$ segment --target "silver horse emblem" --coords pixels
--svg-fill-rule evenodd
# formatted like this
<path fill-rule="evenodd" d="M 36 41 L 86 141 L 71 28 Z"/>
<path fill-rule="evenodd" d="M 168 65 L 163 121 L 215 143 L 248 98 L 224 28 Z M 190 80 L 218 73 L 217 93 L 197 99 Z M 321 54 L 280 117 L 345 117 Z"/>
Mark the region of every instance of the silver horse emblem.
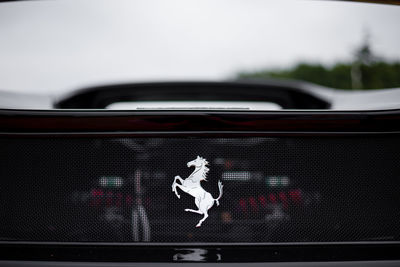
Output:
<path fill-rule="evenodd" d="M 179 176 L 175 176 L 174 181 L 172 185 L 172 190 L 176 195 L 179 199 L 180 197 L 177 191 L 177 187 L 183 191 L 189 194 L 195 198 L 195 203 L 198 209 L 198 210 L 189 209 L 185 209 L 185 211 L 192 212 L 204 215 L 204 216 L 198 223 L 195 227 L 200 227 L 201 225 L 208 216 L 208 211 L 214 204 L 215 201 L 218 207 L 219 203 L 219 200 L 222 196 L 223 190 L 223 186 L 220 180 L 218 183 L 219 191 L 219 198 L 214 199 L 211 194 L 203 189 L 200 183 L 202 180 L 207 181 L 206 178 L 207 172 L 210 170 L 207 168 L 208 162 L 203 158 L 198 155 L 196 159 L 187 163 L 187 167 L 195 167 L 195 169 L 191 175 L 185 179 L 183 179 Z M 177 183 L 179 180 L 180 184 Z"/>

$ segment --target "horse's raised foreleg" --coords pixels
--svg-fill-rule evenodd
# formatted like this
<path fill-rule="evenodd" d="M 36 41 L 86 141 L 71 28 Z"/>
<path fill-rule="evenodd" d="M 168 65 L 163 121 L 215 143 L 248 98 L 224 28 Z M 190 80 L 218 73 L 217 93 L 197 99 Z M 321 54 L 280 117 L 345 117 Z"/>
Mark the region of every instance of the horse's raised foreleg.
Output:
<path fill-rule="evenodd" d="M 181 184 L 185 183 L 184 182 L 184 178 L 183 180 L 180 176 L 175 176 L 174 182 L 175 184 L 177 180 L 180 181 Z"/>
<path fill-rule="evenodd" d="M 179 199 L 180 197 L 180 196 L 177 192 L 176 187 L 178 184 L 177 185 L 177 180 L 181 182 L 182 183 L 185 181 L 179 176 L 175 176 L 174 183 L 173 181 L 172 187 L 172 191 L 175 192 L 176 195 Z"/>
<path fill-rule="evenodd" d="M 174 188 L 175 193 L 179 199 L 180 197 L 180 196 L 177 192 L 176 187 L 180 188 L 180 189 L 186 193 L 191 189 L 184 186 L 176 183 L 175 184 L 175 190 Z"/>

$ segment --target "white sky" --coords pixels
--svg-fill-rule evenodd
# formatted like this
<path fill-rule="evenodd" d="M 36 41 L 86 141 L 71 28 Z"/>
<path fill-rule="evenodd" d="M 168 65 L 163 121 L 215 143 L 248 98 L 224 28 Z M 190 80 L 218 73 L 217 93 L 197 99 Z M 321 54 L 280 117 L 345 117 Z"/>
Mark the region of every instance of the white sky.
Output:
<path fill-rule="evenodd" d="M 175 80 L 231 79 L 238 71 L 275 67 L 289 66 L 303 60 L 328 64 L 341 60 L 350 60 L 353 50 L 361 43 L 366 28 L 370 31 L 372 48 L 375 53 L 386 58 L 400 60 L 400 7 L 380 5 L 325 1 L 287 0 L 198 0 L 88 1 L 36 1 L 0 3 L 0 90 L 20 92 L 61 93 L 83 87 L 105 83 Z"/>

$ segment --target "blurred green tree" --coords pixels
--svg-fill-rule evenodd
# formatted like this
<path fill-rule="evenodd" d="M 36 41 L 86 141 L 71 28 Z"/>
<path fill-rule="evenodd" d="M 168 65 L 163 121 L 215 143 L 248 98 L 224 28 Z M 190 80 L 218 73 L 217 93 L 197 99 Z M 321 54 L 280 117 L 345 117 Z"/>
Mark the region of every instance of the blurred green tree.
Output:
<path fill-rule="evenodd" d="M 329 87 L 343 89 L 370 89 L 391 88 L 400 87 L 400 62 L 388 62 L 375 56 L 370 49 L 368 38 L 366 38 L 361 46 L 356 50 L 353 62 L 339 62 L 330 67 L 319 64 L 303 62 L 298 64 L 293 67 L 286 69 L 268 69 L 252 72 L 241 72 L 237 74 L 237 78 L 242 79 L 266 79 L 270 78 L 291 79 L 307 81 Z"/>

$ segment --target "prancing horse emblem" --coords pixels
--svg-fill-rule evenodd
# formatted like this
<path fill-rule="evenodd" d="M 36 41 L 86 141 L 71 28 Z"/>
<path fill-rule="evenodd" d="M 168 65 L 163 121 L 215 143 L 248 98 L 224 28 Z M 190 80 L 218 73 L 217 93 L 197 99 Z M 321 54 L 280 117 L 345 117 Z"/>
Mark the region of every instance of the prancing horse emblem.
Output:
<path fill-rule="evenodd" d="M 207 173 L 210 169 L 205 166 L 209 163 L 203 158 L 198 155 L 196 159 L 187 163 L 187 166 L 190 167 L 194 166 L 195 168 L 194 172 L 190 176 L 183 180 L 180 176 L 175 176 L 174 181 L 172 185 L 172 190 L 176 195 L 179 199 L 180 197 L 177 191 L 177 187 L 183 191 L 189 194 L 195 198 L 195 203 L 198 209 L 198 210 L 189 209 L 185 209 L 185 211 L 194 212 L 194 213 L 203 214 L 204 216 L 198 223 L 195 227 L 200 227 L 201 225 L 208 216 L 208 211 L 214 204 L 214 200 L 219 206 L 219 200 L 222 196 L 223 190 L 223 186 L 220 180 L 218 183 L 219 191 L 219 198 L 214 199 L 211 194 L 203 189 L 200 183 L 202 180 L 207 181 L 206 178 Z M 180 181 L 181 184 L 178 184 L 177 181 Z"/>

